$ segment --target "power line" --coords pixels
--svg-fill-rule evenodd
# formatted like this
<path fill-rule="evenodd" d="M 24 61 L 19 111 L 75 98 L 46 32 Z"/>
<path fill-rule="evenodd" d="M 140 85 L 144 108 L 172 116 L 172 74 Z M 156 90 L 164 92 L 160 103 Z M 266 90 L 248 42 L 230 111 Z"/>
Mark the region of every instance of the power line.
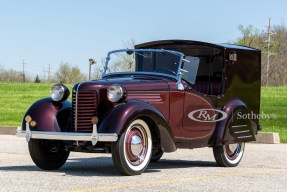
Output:
<path fill-rule="evenodd" d="M 43 67 L 44 75 L 44 82 L 47 77 L 47 83 L 49 83 L 51 79 L 51 66 L 49 63 L 48 69 L 44 68 Z M 45 74 L 48 73 L 47 75 Z"/>

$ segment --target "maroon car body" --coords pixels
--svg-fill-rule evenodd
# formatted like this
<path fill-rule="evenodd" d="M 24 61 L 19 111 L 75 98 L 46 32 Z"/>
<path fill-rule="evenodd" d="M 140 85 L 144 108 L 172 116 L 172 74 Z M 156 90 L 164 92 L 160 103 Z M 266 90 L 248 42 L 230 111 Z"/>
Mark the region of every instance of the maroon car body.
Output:
<path fill-rule="evenodd" d="M 180 78 L 182 74 L 174 76 L 159 73 L 137 72 L 142 68 L 137 66 L 134 72 L 118 74 L 104 74 L 102 79 L 78 83 L 74 85 L 72 92 L 72 102 L 65 100 L 55 101 L 49 97 L 38 101 L 29 108 L 23 120 L 22 129 L 16 133 L 20 136 L 25 136 L 29 142 L 31 157 L 38 166 L 44 169 L 54 169 L 59 167 L 67 160 L 62 157 L 62 163 L 54 166 L 35 157 L 32 150 L 38 146 L 38 151 L 51 146 L 58 147 L 58 152 L 65 148 L 65 152 L 59 152 L 59 156 L 68 156 L 68 151 L 95 152 L 112 152 L 114 162 L 119 171 L 127 175 L 141 174 L 150 162 L 158 160 L 164 152 L 172 152 L 179 148 L 212 147 L 217 163 L 222 166 L 235 166 L 240 162 L 244 149 L 244 142 L 255 141 L 255 136 L 260 127 L 258 118 L 247 118 L 249 113 L 257 117 L 260 107 L 261 67 L 261 51 L 253 48 L 228 44 L 213 44 L 201 42 L 184 40 L 163 40 L 136 45 L 135 50 L 151 49 L 176 51 L 184 54 L 183 61 L 189 56 L 199 59 L 195 82 L 191 83 Z M 108 97 L 108 88 L 116 84 L 122 91 L 122 96 L 117 102 L 111 102 Z M 90 136 L 94 133 L 94 140 L 85 139 L 81 140 L 80 137 Z M 70 139 L 57 136 L 57 133 L 69 135 Z M 143 128 L 128 127 L 135 121 L 135 125 Z M 94 124 L 91 119 L 96 116 Z M 181 64 L 180 71 L 185 64 Z M 34 122 L 32 127 L 30 122 Z M 186 74 L 190 73 L 183 70 Z"/>

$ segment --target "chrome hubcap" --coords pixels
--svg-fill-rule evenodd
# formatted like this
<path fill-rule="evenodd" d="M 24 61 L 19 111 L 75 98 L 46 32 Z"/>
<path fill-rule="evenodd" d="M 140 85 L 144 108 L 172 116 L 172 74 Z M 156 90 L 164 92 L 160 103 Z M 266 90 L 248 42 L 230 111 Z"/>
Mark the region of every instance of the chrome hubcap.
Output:
<path fill-rule="evenodd" d="M 147 149 L 148 139 L 146 133 L 144 129 L 141 125 L 133 125 L 127 133 L 125 144 L 126 151 L 126 155 L 128 160 L 133 166 L 137 166 L 141 164 L 145 159 L 147 153 L 148 147 Z"/>
<path fill-rule="evenodd" d="M 131 144 L 131 151 L 134 156 L 138 156 L 141 152 L 143 148 L 142 139 L 139 135 L 135 135 L 132 137 Z"/>
<path fill-rule="evenodd" d="M 229 147 L 230 152 L 234 153 L 238 147 L 238 144 L 229 144 L 228 149 Z"/>
<path fill-rule="evenodd" d="M 151 157 L 152 147 L 152 140 L 151 133 L 147 124 L 143 120 L 139 119 L 137 119 L 132 122 L 127 129 L 124 135 L 123 152 L 123 157 L 124 157 L 123 161 L 125 161 L 127 166 L 131 169 L 135 171 L 141 171 L 146 168 L 148 164 Z"/>
<path fill-rule="evenodd" d="M 229 144 L 224 146 L 224 153 L 227 158 L 230 162 L 237 162 L 241 159 L 244 149 L 244 145 L 245 147 L 244 143 L 240 143 L 236 144 Z"/>

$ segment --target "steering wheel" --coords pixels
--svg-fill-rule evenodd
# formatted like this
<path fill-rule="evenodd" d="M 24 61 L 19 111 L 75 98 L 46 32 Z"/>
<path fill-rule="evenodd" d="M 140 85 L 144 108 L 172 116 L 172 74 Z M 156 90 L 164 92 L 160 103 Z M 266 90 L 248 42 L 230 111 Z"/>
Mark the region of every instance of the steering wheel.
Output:
<path fill-rule="evenodd" d="M 166 71 L 167 72 L 174 75 L 177 75 L 176 72 L 172 71 L 171 69 L 165 68 L 157 68 L 159 69 L 155 69 L 154 72 Z"/>

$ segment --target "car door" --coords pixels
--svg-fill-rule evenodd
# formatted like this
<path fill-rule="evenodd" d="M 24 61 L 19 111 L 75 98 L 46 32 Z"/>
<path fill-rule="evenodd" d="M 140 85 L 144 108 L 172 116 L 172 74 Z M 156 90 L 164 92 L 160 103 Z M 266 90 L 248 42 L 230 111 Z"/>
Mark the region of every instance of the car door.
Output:
<path fill-rule="evenodd" d="M 204 94 L 197 92 L 192 89 L 192 85 L 194 85 L 196 81 L 200 60 L 198 57 L 187 56 L 183 65 L 182 75 L 183 79 L 187 82 L 184 93 L 183 110 L 182 124 L 181 135 L 183 137 L 194 139 L 198 139 L 207 137 L 211 135 L 214 131 L 217 118 L 217 114 L 207 96 Z M 200 84 L 197 82 L 198 86 L 204 89 L 207 84 Z"/>
<path fill-rule="evenodd" d="M 194 139 L 202 139 L 211 136 L 211 135 L 214 131 L 217 119 L 217 114 L 212 105 L 205 97 L 205 96 L 195 92 L 191 89 L 189 88 L 185 91 L 184 96 L 184 101 L 182 125 L 181 135 L 184 137 Z"/>

